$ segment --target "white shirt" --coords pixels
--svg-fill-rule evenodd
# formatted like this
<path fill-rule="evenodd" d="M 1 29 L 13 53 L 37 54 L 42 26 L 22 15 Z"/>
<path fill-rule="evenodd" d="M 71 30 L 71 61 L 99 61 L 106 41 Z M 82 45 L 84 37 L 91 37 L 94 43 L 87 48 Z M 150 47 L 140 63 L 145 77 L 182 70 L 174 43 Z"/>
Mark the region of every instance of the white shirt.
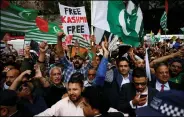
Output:
<path fill-rule="evenodd" d="M 88 80 L 85 80 L 84 83 L 84 87 L 88 87 L 93 85 L 89 83 Z"/>
<path fill-rule="evenodd" d="M 129 73 L 128 75 L 125 79 L 122 75 L 123 80 L 122 81 L 121 86 L 127 83 L 130 83 L 129 77 Z"/>
<path fill-rule="evenodd" d="M 145 104 L 141 106 L 138 105 L 137 108 L 139 108 L 144 107 L 148 105 L 148 97 L 150 96 L 147 96 L 147 100 Z M 130 102 L 130 106 L 134 109 L 136 109 L 136 106 L 133 105 L 132 100 Z M 144 92 L 142 93 L 140 94 L 144 95 L 148 95 L 148 87 L 145 92 L 144 90 Z M 137 91 L 136 93 L 138 93 Z M 140 97 L 140 96 L 139 95 L 139 97 Z"/>
<path fill-rule="evenodd" d="M 59 101 L 50 108 L 49 108 L 42 112 L 37 115 L 34 116 L 84 116 L 83 109 L 78 105 L 79 106 L 75 106 L 75 104 L 68 98 L 70 97 L 66 97 Z"/>
<path fill-rule="evenodd" d="M 162 84 L 158 81 L 156 81 L 156 88 L 159 92 L 161 90 L 161 86 Z M 170 90 L 170 88 L 168 82 L 164 84 L 164 91 Z"/>

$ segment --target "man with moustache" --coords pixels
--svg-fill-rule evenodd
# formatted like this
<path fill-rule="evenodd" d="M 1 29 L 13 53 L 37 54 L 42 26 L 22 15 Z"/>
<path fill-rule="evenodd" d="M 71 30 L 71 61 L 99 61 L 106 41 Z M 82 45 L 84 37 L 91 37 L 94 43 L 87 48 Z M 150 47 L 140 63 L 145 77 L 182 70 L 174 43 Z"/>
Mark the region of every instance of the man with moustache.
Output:
<path fill-rule="evenodd" d="M 93 82 L 93 81 L 95 78 L 96 74 L 96 70 L 93 68 L 92 68 L 88 70 L 87 80 L 84 81 L 84 87 L 87 87 L 92 86 Z"/>
<path fill-rule="evenodd" d="M 84 110 L 80 107 L 80 103 L 81 103 L 83 99 L 81 95 L 82 92 L 84 88 L 83 87 L 83 82 L 84 76 L 80 73 L 73 73 L 68 83 L 68 97 L 66 97 L 59 101 L 50 108 L 49 108 L 43 112 L 35 116 L 84 116 L 83 111 Z"/>
<path fill-rule="evenodd" d="M 20 71 L 16 69 L 13 69 L 9 70 L 6 74 L 6 79 L 4 83 L 3 89 L 8 89 L 17 77 L 19 76 L 20 72 Z"/>
<path fill-rule="evenodd" d="M 64 54 L 64 51 L 62 46 L 61 45 L 62 41 L 61 40 L 64 35 L 61 31 L 59 34 L 58 32 L 58 39 L 56 47 L 56 53 L 60 59 L 61 64 L 65 65 L 64 66 L 64 82 L 68 82 L 72 74 L 78 72 L 82 74 L 84 74 L 85 77 L 87 77 L 87 75 L 88 69 L 92 67 L 90 60 L 86 66 L 83 66 L 84 62 L 85 61 L 84 56 L 78 54 L 74 56 L 72 62 L 70 62 Z"/>

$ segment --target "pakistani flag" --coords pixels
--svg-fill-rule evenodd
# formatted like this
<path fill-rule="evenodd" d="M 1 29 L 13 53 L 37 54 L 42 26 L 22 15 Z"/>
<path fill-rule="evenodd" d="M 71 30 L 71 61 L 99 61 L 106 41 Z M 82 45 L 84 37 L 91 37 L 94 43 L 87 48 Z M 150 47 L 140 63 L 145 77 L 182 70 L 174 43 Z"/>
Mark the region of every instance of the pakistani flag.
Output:
<path fill-rule="evenodd" d="M 35 20 L 38 14 L 38 12 L 37 10 L 27 9 L 22 8 L 12 4 L 5 0 L 2 0 L 1 5 L 1 11 L 0 9 L 1 15 L 1 19 L 0 23 L 1 31 L 11 31 L 22 32 L 26 32 L 32 29 L 35 29 L 36 27 L 36 25 Z"/>
<path fill-rule="evenodd" d="M 155 38 L 156 41 L 158 42 L 161 38 L 161 30 L 160 28 Z"/>
<path fill-rule="evenodd" d="M 122 39 L 123 43 L 132 45 L 133 46 L 139 46 L 140 42 L 140 36 L 142 33 L 143 29 L 143 25 L 142 20 L 143 22 L 142 12 L 139 6 L 137 6 L 131 1 L 128 2 L 128 5 L 126 9 L 124 2 L 123 4 L 123 1 L 113 0 L 115 1 L 110 0 L 108 1 L 92 1 L 93 4 L 92 25 L 98 28 L 100 28 L 107 31 L 119 36 Z"/>
<path fill-rule="evenodd" d="M 164 12 L 160 20 L 160 24 L 163 30 L 166 31 L 167 29 L 167 14 L 164 10 Z"/>

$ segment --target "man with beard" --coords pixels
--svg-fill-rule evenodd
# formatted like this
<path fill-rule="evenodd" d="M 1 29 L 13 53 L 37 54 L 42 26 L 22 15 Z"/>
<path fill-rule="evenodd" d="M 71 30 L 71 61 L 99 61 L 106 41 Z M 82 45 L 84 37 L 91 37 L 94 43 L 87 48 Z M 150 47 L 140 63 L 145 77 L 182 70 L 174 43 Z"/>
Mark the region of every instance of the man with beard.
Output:
<path fill-rule="evenodd" d="M 84 81 L 84 87 L 92 86 L 93 81 L 96 75 L 96 70 L 92 68 L 93 69 L 89 69 L 88 71 L 87 80 Z"/>
<path fill-rule="evenodd" d="M 84 76 L 82 74 L 78 73 L 73 73 L 68 83 L 68 97 L 66 97 L 59 101 L 50 108 L 49 108 L 43 112 L 35 116 L 84 116 L 83 111 L 84 110 L 80 107 L 80 103 L 81 103 L 83 99 L 81 95 L 82 92 L 84 88 L 83 87 L 83 82 Z"/>
<path fill-rule="evenodd" d="M 20 71 L 16 69 L 12 69 L 8 71 L 7 71 L 6 75 L 6 79 L 4 84 L 3 89 L 8 89 L 17 77 L 19 76 L 20 72 Z"/>
<path fill-rule="evenodd" d="M 182 72 L 183 68 L 183 64 L 181 59 L 173 59 L 171 63 L 170 64 L 169 69 L 171 77 L 169 80 L 170 81 L 175 82 L 173 83 L 181 84 L 182 78 L 183 76 L 184 78 L 184 73 Z"/>
<path fill-rule="evenodd" d="M 62 45 L 61 47 L 62 42 L 61 40 L 64 35 L 61 31 L 59 34 L 58 32 L 58 39 L 56 47 L 56 53 L 59 57 L 61 61 L 60 61 L 64 66 L 64 82 L 68 82 L 70 78 L 73 73 L 80 72 L 82 75 L 83 73 L 85 77 L 87 77 L 87 73 L 88 69 L 92 67 L 91 62 L 90 60 L 86 66 L 83 66 L 83 64 L 85 60 L 83 56 L 81 55 L 75 55 L 73 58 L 72 62 L 70 62 L 64 54 L 64 51 Z"/>
<path fill-rule="evenodd" d="M 131 116 L 134 116 L 135 118 L 135 109 L 147 106 L 151 101 L 158 91 L 157 90 L 147 86 L 148 80 L 146 76 L 146 72 L 144 68 L 137 68 L 133 70 L 133 75 L 132 73 L 133 79 L 133 81 L 134 82 L 123 85 L 121 89 L 119 102 L 118 106 L 118 110 L 123 112 L 124 113 L 128 113 L 130 117 Z"/>

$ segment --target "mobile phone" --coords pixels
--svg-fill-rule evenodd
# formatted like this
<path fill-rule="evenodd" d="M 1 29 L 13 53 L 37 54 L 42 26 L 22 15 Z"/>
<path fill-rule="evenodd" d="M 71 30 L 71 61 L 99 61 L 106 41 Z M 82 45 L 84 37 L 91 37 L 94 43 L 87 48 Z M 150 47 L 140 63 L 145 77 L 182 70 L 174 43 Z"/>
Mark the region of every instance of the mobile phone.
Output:
<path fill-rule="evenodd" d="M 144 98 L 148 96 L 146 94 L 142 94 L 141 96 L 140 94 L 140 98 Z"/>

